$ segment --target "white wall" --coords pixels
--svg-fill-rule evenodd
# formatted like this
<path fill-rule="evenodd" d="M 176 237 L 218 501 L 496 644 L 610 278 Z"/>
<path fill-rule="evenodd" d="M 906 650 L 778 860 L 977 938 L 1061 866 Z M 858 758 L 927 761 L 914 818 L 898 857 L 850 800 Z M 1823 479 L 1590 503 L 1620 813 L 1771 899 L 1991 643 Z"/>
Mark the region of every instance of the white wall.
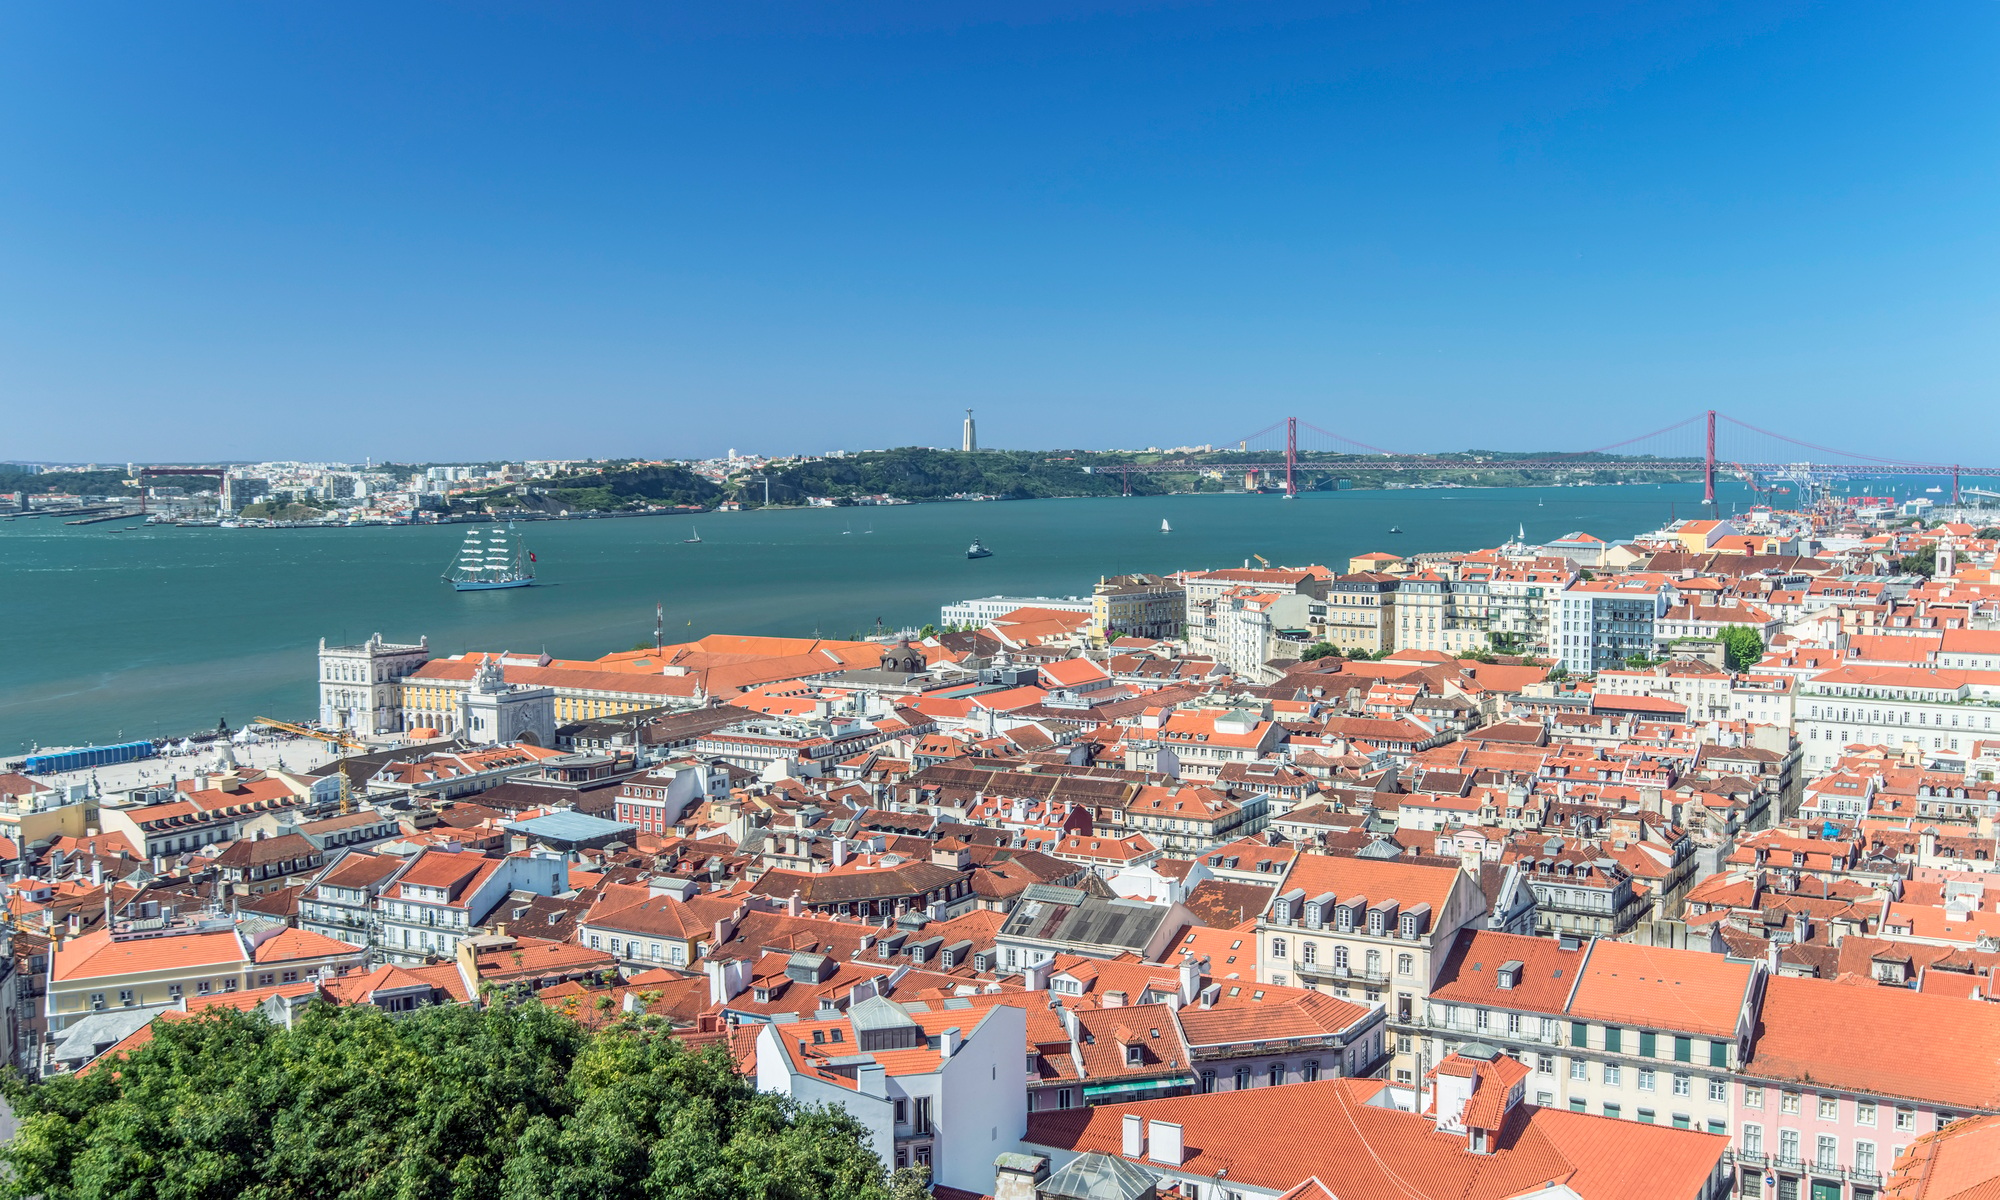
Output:
<path fill-rule="evenodd" d="M 938 1128 L 933 1160 L 933 1181 L 980 1195 L 990 1193 L 994 1180 L 994 1160 L 999 1154 L 1018 1150 L 1026 1129 L 1027 1091 L 1023 1068 L 1026 1039 L 1026 1009 L 1007 1005 L 996 1005 L 987 1010 L 976 1031 L 968 1026 L 979 1010 L 941 1011 L 922 1017 L 927 1032 L 940 1032 L 956 1023 L 967 1039 L 941 1073 Z M 952 1020 L 955 1015 L 966 1018 L 964 1025 Z"/>

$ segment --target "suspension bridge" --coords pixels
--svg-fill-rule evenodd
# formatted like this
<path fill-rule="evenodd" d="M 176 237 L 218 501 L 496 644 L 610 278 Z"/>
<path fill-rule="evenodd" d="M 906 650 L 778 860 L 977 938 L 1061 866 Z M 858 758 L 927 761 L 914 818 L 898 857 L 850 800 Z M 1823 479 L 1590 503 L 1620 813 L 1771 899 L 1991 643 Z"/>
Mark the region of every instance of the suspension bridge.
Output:
<path fill-rule="evenodd" d="M 1260 454 L 1259 460 L 1223 461 L 1228 452 L 1202 457 L 1096 467 L 1100 473 L 1120 473 L 1127 495 L 1133 475 L 1208 473 L 1244 475 L 1247 487 L 1295 496 L 1308 476 L 1342 476 L 1356 472 L 1491 471 L 1573 474 L 1598 473 L 1701 476 L 1706 506 L 1714 507 L 1718 476 L 1735 477 L 1760 494 L 1780 490 L 1787 480 L 1809 488 L 1833 478 L 1919 476 L 1951 479 L 1951 504 L 1961 502 L 1961 478 L 2000 478 L 2000 467 L 1914 461 L 1841 450 L 1767 430 L 1710 409 L 1667 426 L 1589 450 L 1513 455 L 1474 451 L 1447 454 L 1396 452 L 1327 430 L 1296 417 L 1287 417 L 1237 441 L 1237 454 Z M 1965 494 L 1994 495 L 1979 489 L 1965 489 Z"/>

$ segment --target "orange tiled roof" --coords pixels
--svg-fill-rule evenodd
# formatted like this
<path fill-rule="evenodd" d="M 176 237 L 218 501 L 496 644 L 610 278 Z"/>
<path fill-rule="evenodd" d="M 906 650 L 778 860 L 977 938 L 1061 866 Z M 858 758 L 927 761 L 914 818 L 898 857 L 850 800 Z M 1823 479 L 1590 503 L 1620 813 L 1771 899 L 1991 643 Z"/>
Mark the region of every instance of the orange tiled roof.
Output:
<path fill-rule="evenodd" d="M 1572 1016 L 1651 1026 L 1732 1039 L 1754 978 L 1753 967 L 1710 953 L 1600 940 L 1593 944 L 1568 1010 Z"/>
<path fill-rule="evenodd" d="M 1419 904 L 1429 904 L 1433 923 L 1443 918 L 1449 896 L 1461 873 L 1456 867 L 1437 866 L 1309 853 L 1298 855 L 1278 890 L 1280 894 L 1302 887 L 1308 897 L 1331 892 L 1344 900 L 1358 895 L 1365 896 L 1371 905 L 1382 900 L 1396 900 L 1405 912 Z"/>
<path fill-rule="evenodd" d="M 1464 1136 L 1440 1133 L 1426 1116 L 1368 1103 L 1385 1085 L 1379 1080 L 1343 1079 L 1288 1085 L 1279 1104 L 1263 1088 L 1030 1114 L 1027 1141 L 1033 1145 L 1119 1155 L 1126 1113 L 1179 1123 L 1185 1130 L 1186 1157 L 1177 1169 L 1188 1176 L 1215 1178 L 1225 1168 L 1232 1183 L 1282 1194 L 1310 1177 L 1338 1180 L 1339 1200 L 1409 1200 L 1413 1197 L 1452 1197 L 1456 1200 L 1506 1200 L 1558 1180 L 1587 1197 L 1699 1196 L 1729 1144 L 1725 1137 L 1523 1105 L 1510 1114 L 1496 1153 L 1470 1154 Z"/>
<path fill-rule="evenodd" d="M 1750 1077 L 1816 1084 L 1955 1107 L 2000 1108 L 2000 1005 L 1887 987 L 1848 984 L 1819 979 L 1779 976 L 1769 979 L 1746 1073 Z M 1866 1031 L 1866 1036 L 1829 1036 L 1829 1031 Z"/>
<path fill-rule="evenodd" d="M 113 941 L 110 930 L 101 929 L 65 941 L 52 955 L 52 978 L 59 981 L 117 976 L 206 965 L 239 965 L 249 960 L 244 945 L 234 929 L 215 932 L 174 934 L 166 936 Z"/>
<path fill-rule="evenodd" d="M 264 964 L 341 956 L 352 956 L 361 952 L 361 948 L 311 931 L 293 928 L 285 930 L 268 939 L 257 947 L 254 958 L 258 964 Z"/>

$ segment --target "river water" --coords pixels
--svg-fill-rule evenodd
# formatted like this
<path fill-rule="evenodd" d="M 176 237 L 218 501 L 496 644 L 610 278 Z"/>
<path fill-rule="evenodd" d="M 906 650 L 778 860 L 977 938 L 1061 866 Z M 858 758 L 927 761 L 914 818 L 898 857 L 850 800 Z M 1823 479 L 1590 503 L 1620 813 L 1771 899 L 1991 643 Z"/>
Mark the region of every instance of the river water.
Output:
<path fill-rule="evenodd" d="M 874 626 L 936 622 L 941 604 L 987 594 L 1086 595 L 1100 574 L 1240 565 L 1254 553 L 1281 564 L 1325 563 L 1340 571 L 1354 553 L 1466 549 L 1499 544 L 1523 525 L 1530 541 L 1547 541 L 1578 529 L 1615 539 L 1698 512 L 1699 485 L 1319 492 L 1289 502 L 1270 494 L 957 503 L 534 523 L 520 527 L 540 563 L 538 587 L 458 594 L 440 579 L 466 529 L 458 525 L 292 530 L 70 527 L 49 518 L 0 522 L 0 750 L 169 735 L 262 715 L 299 720 L 316 714 L 315 654 L 318 641 L 428 638 L 436 651 L 545 649 L 556 657 L 587 658 L 652 639 L 655 604 L 665 605 L 669 641 L 716 633 L 847 636 Z M 978 536 L 995 555 L 968 562 L 963 549 Z M 1722 507 L 1750 502 L 1747 488 L 1728 486 Z M 696 528 L 702 543 L 681 543 Z"/>

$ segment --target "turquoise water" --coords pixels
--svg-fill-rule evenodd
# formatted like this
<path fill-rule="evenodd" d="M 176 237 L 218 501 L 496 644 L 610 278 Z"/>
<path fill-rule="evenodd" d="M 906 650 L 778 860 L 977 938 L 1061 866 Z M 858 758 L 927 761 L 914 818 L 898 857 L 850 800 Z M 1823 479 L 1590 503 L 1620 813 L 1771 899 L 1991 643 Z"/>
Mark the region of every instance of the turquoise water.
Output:
<path fill-rule="evenodd" d="M 976 595 L 1084 595 L 1100 574 L 1241 565 L 1253 553 L 1279 563 L 1323 562 L 1339 570 L 1357 552 L 1465 549 L 1499 544 L 1523 524 L 1531 541 L 1547 541 L 1576 529 L 1619 538 L 1698 511 L 1698 485 L 1310 493 L 1288 502 L 1277 496 L 1235 495 L 969 503 L 535 523 L 521 527 L 539 562 L 541 587 L 458 594 L 439 578 L 466 529 L 459 526 L 293 530 L 70 527 L 46 518 L 0 524 L 0 749 L 166 735 L 262 715 L 293 719 L 314 715 L 317 640 L 357 640 L 377 631 L 398 642 L 426 635 L 438 651 L 544 649 L 559 657 L 588 658 L 652 638 L 655 604 L 665 604 L 670 641 L 714 633 L 849 636 L 881 619 L 890 625 L 936 622 L 941 604 Z M 976 535 L 996 553 L 968 562 L 962 551 Z M 1722 504 L 1749 503 L 1748 491 L 1732 486 Z M 702 544 L 680 544 L 697 527 Z"/>

